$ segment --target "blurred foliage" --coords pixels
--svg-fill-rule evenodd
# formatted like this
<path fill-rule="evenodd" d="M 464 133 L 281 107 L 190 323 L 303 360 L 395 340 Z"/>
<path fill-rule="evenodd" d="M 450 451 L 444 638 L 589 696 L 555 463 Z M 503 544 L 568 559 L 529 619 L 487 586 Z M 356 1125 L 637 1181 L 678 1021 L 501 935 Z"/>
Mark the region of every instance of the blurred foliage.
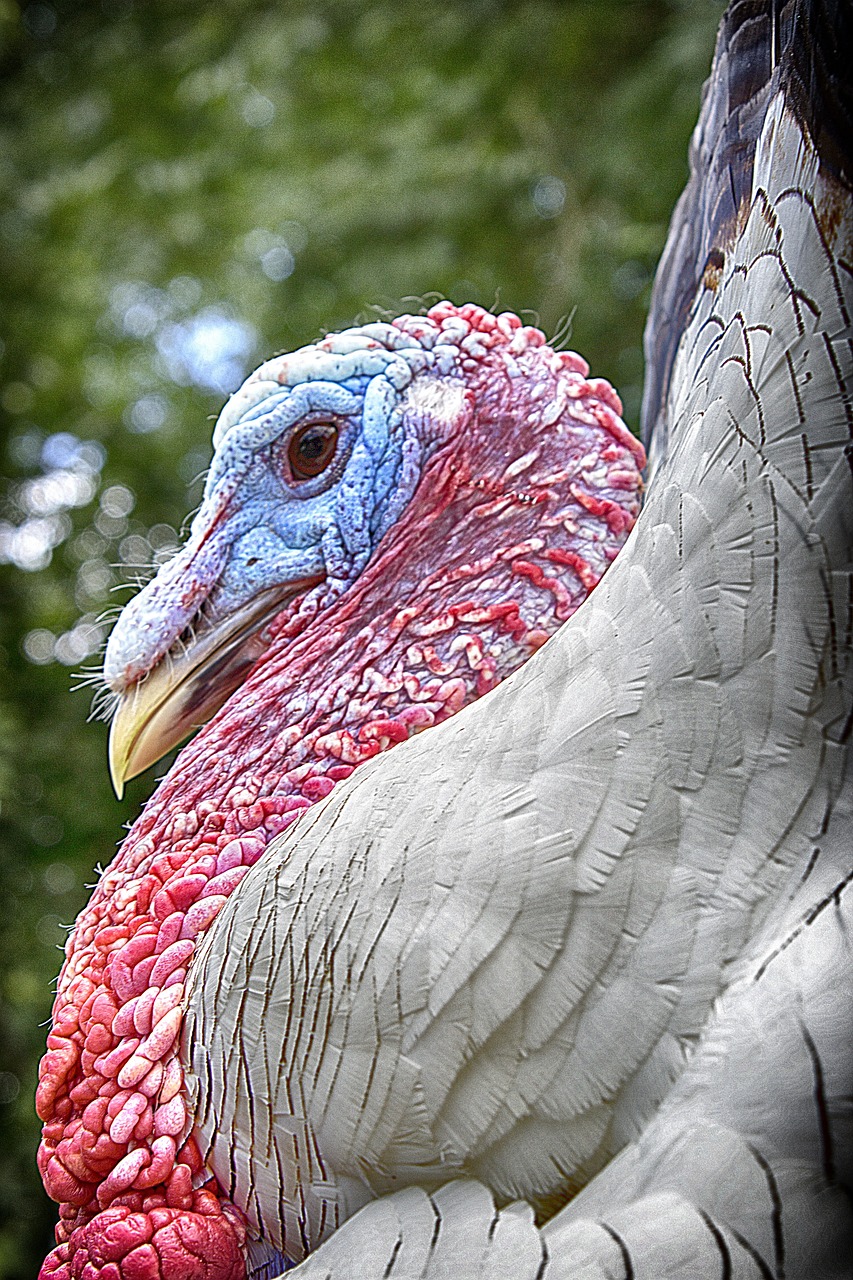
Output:
<path fill-rule="evenodd" d="M 121 806 L 111 797 L 104 765 L 105 728 L 86 724 L 89 697 L 68 695 L 69 671 L 96 664 L 115 590 L 147 573 L 172 550 L 209 456 L 209 418 L 254 362 L 383 308 L 416 308 L 428 292 L 536 314 L 548 333 L 570 324 L 570 343 L 617 385 L 636 427 L 642 376 L 641 334 L 650 281 L 672 205 L 686 177 L 686 149 L 721 7 L 712 0 L 563 1 L 433 0 L 144 1 L 16 3 L 0 0 L 0 226 L 5 264 L 0 375 L 5 457 L 0 503 L 0 761 L 2 916 L 0 1112 L 0 1277 L 30 1276 L 50 1244 L 54 1215 L 35 1174 L 34 1084 L 64 928 L 83 904 L 94 864 L 105 861 L 151 785 L 151 777 L 131 785 Z"/>

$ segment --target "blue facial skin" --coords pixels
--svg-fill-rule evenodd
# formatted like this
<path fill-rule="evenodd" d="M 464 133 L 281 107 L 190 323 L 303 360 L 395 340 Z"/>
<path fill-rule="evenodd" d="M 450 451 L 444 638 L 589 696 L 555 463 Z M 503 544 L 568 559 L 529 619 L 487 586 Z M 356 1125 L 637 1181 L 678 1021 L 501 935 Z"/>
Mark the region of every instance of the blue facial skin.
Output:
<path fill-rule="evenodd" d="M 225 438 L 216 454 L 199 519 L 204 529 L 208 507 L 228 495 L 227 517 L 219 536 L 228 535 L 228 557 L 210 600 L 216 613 L 231 613 L 266 588 L 322 573 L 333 591 L 343 589 L 361 572 L 377 544 L 412 496 L 420 474 L 421 452 L 417 438 L 407 442 L 401 396 L 381 374 L 372 378 L 350 379 L 340 385 L 323 381 L 304 384 L 268 397 Z M 291 428 L 310 422 L 331 420 L 340 427 L 335 456 L 328 469 L 318 476 L 293 483 L 288 480 L 285 456 Z"/>
<path fill-rule="evenodd" d="M 414 376 L 427 366 L 433 374 L 450 373 L 448 354 L 426 351 L 408 338 L 409 350 L 368 349 L 363 340 L 368 327 L 335 337 L 344 352 L 321 351 L 311 347 L 284 358 L 287 387 L 261 377 L 246 384 L 222 414 L 214 434 L 215 451 L 202 502 L 186 545 L 124 610 L 110 638 L 105 659 L 105 680 L 115 690 L 124 691 L 157 663 L 195 619 L 203 603 L 207 621 L 214 624 L 252 602 L 261 592 L 322 576 L 324 599 L 338 595 L 358 577 L 381 539 L 411 500 L 433 442 L 423 438 L 423 416 L 406 412 L 407 389 Z M 310 422 L 335 422 L 339 431 L 335 454 L 327 469 L 316 477 L 292 481 L 286 454 L 294 430 Z M 248 399 L 247 408 L 233 420 L 235 413 Z"/>

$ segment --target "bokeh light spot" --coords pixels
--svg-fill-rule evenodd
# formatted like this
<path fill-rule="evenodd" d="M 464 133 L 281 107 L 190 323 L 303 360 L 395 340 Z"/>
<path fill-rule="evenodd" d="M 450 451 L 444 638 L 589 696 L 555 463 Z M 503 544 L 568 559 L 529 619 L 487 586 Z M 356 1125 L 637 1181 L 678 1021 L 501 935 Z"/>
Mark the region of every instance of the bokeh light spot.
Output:
<path fill-rule="evenodd" d="M 532 198 L 535 210 L 542 219 L 549 219 L 557 217 L 562 211 L 566 201 L 567 191 L 565 182 L 556 176 L 548 175 L 540 178 L 533 187 Z"/>

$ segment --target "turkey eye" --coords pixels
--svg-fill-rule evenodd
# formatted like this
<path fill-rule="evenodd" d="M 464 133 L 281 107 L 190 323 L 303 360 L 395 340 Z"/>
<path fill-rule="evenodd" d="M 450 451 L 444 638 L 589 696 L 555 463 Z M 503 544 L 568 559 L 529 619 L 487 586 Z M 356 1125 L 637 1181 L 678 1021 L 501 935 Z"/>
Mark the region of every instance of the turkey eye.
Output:
<path fill-rule="evenodd" d="M 294 433 L 288 447 L 288 459 L 294 480 L 303 480 L 315 477 L 323 472 L 331 462 L 335 455 L 338 437 L 338 426 L 330 422 L 310 423 Z"/>

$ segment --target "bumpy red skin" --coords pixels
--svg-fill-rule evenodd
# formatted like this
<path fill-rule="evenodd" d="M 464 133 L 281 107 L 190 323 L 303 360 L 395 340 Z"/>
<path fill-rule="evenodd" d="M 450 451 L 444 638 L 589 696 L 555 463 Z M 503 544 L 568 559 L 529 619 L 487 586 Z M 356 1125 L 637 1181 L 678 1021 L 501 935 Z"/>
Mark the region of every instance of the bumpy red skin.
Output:
<path fill-rule="evenodd" d="M 432 458 L 412 503 L 354 586 L 335 604 L 318 614 L 312 596 L 292 603 L 271 626 L 269 648 L 245 684 L 184 751 L 129 833 L 68 939 L 36 1101 L 44 1126 L 39 1165 L 47 1190 L 61 1205 L 56 1247 L 41 1272 L 58 1280 L 233 1280 L 245 1274 L 243 1221 L 202 1169 L 184 1096 L 180 1044 L 184 981 L 196 943 L 268 842 L 365 759 L 456 712 L 519 666 L 582 602 L 624 542 L 638 512 L 643 451 L 618 418 L 621 407 L 609 384 L 592 379 L 579 356 L 551 352 L 539 331 L 523 328 L 517 318 L 442 303 L 426 319 L 453 333 L 468 329 L 460 360 L 473 409 L 469 421 L 447 424 L 447 442 Z M 410 333 L 425 321 L 407 318 Z M 555 424 L 552 405 L 564 406 Z"/>

